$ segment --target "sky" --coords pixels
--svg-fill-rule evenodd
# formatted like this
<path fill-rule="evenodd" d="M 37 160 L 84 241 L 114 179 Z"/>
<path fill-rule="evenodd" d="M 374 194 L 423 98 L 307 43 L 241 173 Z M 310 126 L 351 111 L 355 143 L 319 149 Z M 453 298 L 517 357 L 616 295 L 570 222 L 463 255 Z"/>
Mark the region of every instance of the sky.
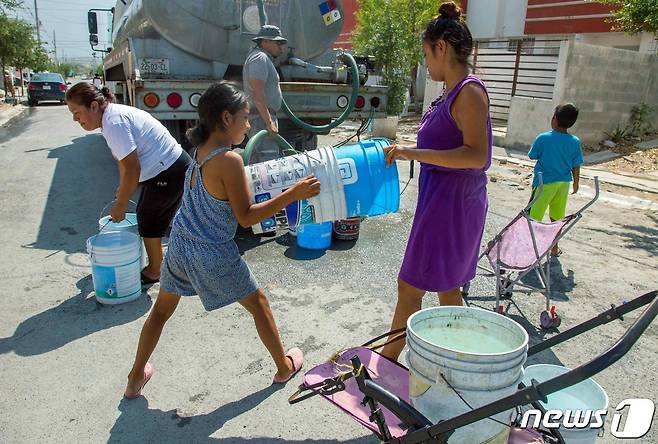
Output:
<path fill-rule="evenodd" d="M 54 45 L 53 32 L 55 32 L 57 48 L 57 57 L 59 62 L 93 62 L 92 50 L 89 44 L 89 37 L 87 25 L 87 13 L 90 8 L 109 9 L 115 6 L 115 0 L 23 0 L 22 8 L 17 11 L 17 15 L 35 26 L 35 1 L 37 3 L 39 22 L 40 20 L 39 32 L 43 45 L 50 53 L 54 60 Z M 108 34 L 107 30 L 109 13 L 98 12 L 98 21 L 100 46 L 106 47 L 102 44 L 108 41 Z M 101 63 L 104 54 L 98 52 L 96 62 Z"/>

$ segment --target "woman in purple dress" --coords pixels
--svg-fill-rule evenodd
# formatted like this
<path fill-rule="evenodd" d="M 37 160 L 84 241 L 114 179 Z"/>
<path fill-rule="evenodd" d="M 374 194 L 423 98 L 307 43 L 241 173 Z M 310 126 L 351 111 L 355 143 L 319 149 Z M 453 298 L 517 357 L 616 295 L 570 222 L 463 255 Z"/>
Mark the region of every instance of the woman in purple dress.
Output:
<path fill-rule="evenodd" d="M 488 95 L 482 81 L 471 74 L 468 60 L 473 46 L 471 33 L 460 19 L 461 11 L 452 1 L 440 5 L 439 15 L 428 24 L 422 35 L 422 45 L 428 72 L 433 80 L 444 82 L 445 88 L 443 95 L 433 102 L 423 117 L 418 132 L 416 146 L 391 145 L 385 149 L 388 165 L 397 159 L 420 161 L 421 166 L 417 207 L 404 258 L 398 278 L 398 299 L 391 329 L 405 328 L 408 317 L 420 309 L 425 292 L 437 292 L 441 305 L 462 305 L 461 286 L 474 278 L 487 210 L 486 170 L 490 167 L 492 140 Z M 384 347 L 383 355 L 396 360 L 405 344 L 400 340 Z"/>

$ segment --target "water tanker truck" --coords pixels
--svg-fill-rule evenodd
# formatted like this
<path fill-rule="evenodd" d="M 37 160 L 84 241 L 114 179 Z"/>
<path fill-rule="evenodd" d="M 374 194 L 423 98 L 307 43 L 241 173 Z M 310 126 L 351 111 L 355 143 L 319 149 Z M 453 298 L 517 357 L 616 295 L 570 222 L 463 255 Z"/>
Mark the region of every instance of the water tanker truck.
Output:
<path fill-rule="evenodd" d="M 332 47 L 343 26 L 343 3 L 339 0 L 119 0 L 113 9 L 112 48 L 98 48 L 96 9 L 89 10 L 90 40 L 93 49 L 107 52 L 103 62 L 105 81 L 113 86 L 117 101 L 145 110 L 161 121 L 179 141 L 185 145 L 184 132 L 197 118 L 196 108 L 201 93 L 215 81 L 228 80 L 241 84 L 243 63 L 263 22 L 279 26 L 288 41 L 286 52 L 275 61 L 279 72 L 284 100 L 295 115 L 309 124 L 324 127 L 320 130 L 293 123 L 283 112 L 279 113 L 280 134 L 298 150 L 316 149 L 316 133 L 328 133 L 327 125 L 340 116 L 361 119 L 385 117 L 387 99 L 385 86 L 364 86 L 372 61 L 366 58 L 353 58 Z"/>

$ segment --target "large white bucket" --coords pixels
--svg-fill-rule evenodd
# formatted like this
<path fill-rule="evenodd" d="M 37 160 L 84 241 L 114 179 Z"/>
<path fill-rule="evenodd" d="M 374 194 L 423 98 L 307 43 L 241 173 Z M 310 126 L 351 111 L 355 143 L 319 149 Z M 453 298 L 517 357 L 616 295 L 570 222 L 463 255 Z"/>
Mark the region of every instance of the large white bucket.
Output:
<path fill-rule="evenodd" d="M 410 373 L 409 391 L 412 405 L 434 423 L 449 419 L 514 393 L 523 375 L 523 365 L 527 356 L 528 334 L 517 322 L 496 313 L 476 308 L 462 307 L 436 307 L 419 311 L 410 317 L 407 324 L 407 342 L 409 349 L 407 356 Z M 502 424 L 488 418 L 458 429 L 450 438 L 450 444 L 507 443 L 510 423 L 513 410 L 508 410 L 492 417 Z"/>
<path fill-rule="evenodd" d="M 254 204 L 269 200 L 289 188 L 300 180 L 310 175 L 315 175 L 321 184 L 321 191 L 319 195 L 302 202 L 295 202 L 285 209 L 282 213 L 265 220 L 252 227 L 254 233 L 259 233 L 276 230 L 277 227 L 294 227 L 298 224 L 316 223 L 332 221 L 346 217 L 347 212 L 346 201 L 338 163 L 332 149 L 328 147 L 321 147 L 315 150 L 256 164 L 245 167 Z"/>
<path fill-rule="evenodd" d="M 252 227 L 255 233 L 273 231 L 279 228 L 293 228 L 298 225 L 314 224 L 363 216 L 373 216 L 396 212 L 399 207 L 399 179 L 396 165 L 387 168 L 383 149 L 391 141 L 380 139 L 363 140 L 356 144 L 338 148 L 322 147 L 315 150 L 245 167 L 253 202 L 258 203 L 271 199 L 306 176 L 314 174 L 322 184 L 319 196 L 293 203 L 276 215 Z"/>
<path fill-rule="evenodd" d="M 100 302 L 104 304 L 118 304 L 128 302 L 136 299 L 141 295 L 140 260 L 141 256 L 139 236 L 127 231 L 115 231 L 113 232 L 106 232 L 90 237 L 86 244 L 92 268 L 92 276 L 96 298 Z"/>
<path fill-rule="evenodd" d="M 606 410 L 608 406 L 608 397 L 604 389 L 592 379 L 591 378 L 547 396 L 547 403 L 539 402 L 545 409 L 560 410 L 565 413 L 568 409 L 572 415 L 575 410 L 587 411 Z M 568 372 L 568 368 L 561 366 L 545 364 L 539 364 L 526 367 L 523 379 L 524 385 L 530 385 L 532 378 L 540 383 Z M 589 428 L 580 429 L 560 427 L 559 431 L 567 444 L 595 444 L 600 428 L 591 428 L 595 418 L 592 414 Z"/>
<path fill-rule="evenodd" d="M 126 213 L 123 221 L 116 223 L 111 221 L 111 215 L 106 215 L 98 220 L 99 233 L 114 231 L 128 231 L 139 236 L 139 233 L 136 213 Z M 141 270 L 147 266 L 147 256 L 144 243 L 141 240 Z"/>

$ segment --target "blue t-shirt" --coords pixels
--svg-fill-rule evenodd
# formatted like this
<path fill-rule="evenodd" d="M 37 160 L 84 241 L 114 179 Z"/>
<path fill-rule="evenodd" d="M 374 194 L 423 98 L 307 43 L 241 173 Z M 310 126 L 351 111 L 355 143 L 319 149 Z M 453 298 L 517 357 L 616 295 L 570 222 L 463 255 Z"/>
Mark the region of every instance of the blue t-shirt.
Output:
<path fill-rule="evenodd" d="M 537 173 L 542 172 L 543 183 L 564 182 L 568 182 L 572 181 L 572 169 L 583 164 L 583 158 L 580 141 L 577 137 L 571 134 L 552 130 L 539 134 L 533 143 L 532 147 L 528 154 L 529 158 L 537 161 L 534 170 L 533 186 L 538 186 L 538 180 Z"/>

